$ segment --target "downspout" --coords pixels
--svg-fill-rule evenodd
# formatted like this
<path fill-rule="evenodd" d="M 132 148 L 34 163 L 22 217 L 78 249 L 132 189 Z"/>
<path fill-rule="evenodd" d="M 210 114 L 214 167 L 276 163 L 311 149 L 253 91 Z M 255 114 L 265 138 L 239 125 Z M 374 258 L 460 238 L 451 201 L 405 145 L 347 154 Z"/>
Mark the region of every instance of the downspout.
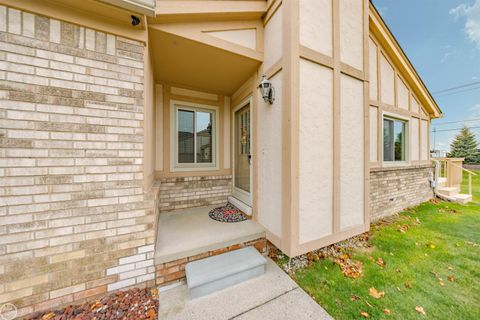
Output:
<path fill-rule="evenodd" d="M 434 194 L 437 197 L 441 199 L 446 201 L 455 202 L 455 198 L 447 196 L 438 192 L 439 178 L 439 177 L 441 170 L 441 165 L 439 161 L 437 160 L 431 160 L 435 163 L 435 167 L 433 180 L 431 180 L 431 184 L 433 188 Z"/>

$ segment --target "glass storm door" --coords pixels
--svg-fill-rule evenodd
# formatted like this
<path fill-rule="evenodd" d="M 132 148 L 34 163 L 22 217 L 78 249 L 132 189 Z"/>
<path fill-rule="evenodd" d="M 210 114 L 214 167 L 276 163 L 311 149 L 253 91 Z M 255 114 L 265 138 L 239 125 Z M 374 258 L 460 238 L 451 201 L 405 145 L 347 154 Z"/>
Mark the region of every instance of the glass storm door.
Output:
<path fill-rule="evenodd" d="M 251 205 L 251 133 L 250 126 L 251 122 L 250 109 L 250 103 L 248 103 L 235 112 L 234 117 L 234 195 L 235 197 L 248 205 Z"/>

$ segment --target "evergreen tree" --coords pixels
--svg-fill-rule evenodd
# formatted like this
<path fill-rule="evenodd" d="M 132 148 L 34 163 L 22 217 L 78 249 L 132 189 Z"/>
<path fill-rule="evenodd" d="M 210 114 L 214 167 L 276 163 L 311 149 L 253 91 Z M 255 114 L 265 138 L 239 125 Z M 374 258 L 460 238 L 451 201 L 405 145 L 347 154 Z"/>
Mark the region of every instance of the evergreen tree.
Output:
<path fill-rule="evenodd" d="M 480 153 L 478 149 L 478 145 L 475 136 L 467 126 L 464 126 L 461 130 L 455 137 L 453 141 L 450 146 L 451 151 L 448 156 L 454 158 L 465 158 L 464 162 L 468 164 L 480 163 Z"/>

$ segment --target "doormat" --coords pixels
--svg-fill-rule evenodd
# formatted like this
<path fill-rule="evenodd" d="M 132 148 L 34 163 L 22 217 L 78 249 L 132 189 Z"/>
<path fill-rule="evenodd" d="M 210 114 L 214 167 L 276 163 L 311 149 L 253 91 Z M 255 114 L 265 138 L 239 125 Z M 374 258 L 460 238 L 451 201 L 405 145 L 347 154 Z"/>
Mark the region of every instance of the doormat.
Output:
<path fill-rule="evenodd" d="M 230 203 L 228 203 L 224 206 L 220 207 L 214 209 L 209 212 L 209 217 L 217 221 L 231 223 L 235 222 L 239 222 L 247 220 L 247 216 L 241 211 Z"/>

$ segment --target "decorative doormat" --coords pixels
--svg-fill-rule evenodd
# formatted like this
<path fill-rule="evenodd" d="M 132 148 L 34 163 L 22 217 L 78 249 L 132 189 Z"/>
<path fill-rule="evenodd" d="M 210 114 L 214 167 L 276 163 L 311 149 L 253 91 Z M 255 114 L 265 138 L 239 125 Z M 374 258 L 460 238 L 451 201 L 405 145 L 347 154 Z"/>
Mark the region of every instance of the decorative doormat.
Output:
<path fill-rule="evenodd" d="M 230 203 L 228 203 L 224 206 L 220 207 L 214 209 L 209 212 L 209 217 L 217 221 L 231 223 L 235 222 L 239 222 L 247 220 L 247 216 L 241 211 Z"/>

